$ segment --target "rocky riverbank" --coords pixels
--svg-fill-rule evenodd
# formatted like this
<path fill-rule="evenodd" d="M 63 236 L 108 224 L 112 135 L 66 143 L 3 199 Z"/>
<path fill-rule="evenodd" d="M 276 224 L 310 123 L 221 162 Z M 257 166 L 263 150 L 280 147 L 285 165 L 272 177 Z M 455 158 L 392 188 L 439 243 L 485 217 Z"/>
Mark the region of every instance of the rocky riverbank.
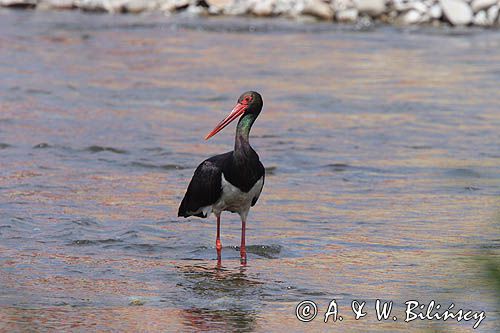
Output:
<path fill-rule="evenodd" d="M 279 16 L 302 20 L 322 20 L 340 22 L 361 22 L 370 23 L 376 21 L 399 25 L 413 25 L 417 24 L 466 26 L 471 25 L 487 27 L 500 27 L 500 0 L 0 0 L 0 6 L 6 7 L 48 9 L 64 10 L 73 9 L 96 12 L 125 13 L 138 13 L 152 11 L 164 12 L 169 15 L 175 13 L 184 12 L 201 15 L 250 15 L 262 17 L 274 17 Z"/>

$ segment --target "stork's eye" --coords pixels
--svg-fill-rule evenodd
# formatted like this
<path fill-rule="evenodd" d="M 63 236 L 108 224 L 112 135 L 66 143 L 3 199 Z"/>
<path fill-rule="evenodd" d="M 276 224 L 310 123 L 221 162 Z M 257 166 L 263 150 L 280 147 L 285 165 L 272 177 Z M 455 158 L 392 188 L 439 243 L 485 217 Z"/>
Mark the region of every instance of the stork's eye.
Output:
<path fill-rule="evenodd" d="M 240 97 L 239 103 L 246 105 L 248 105 L 252 102 L 253 98 L 251 95 L 245 95 L 242 97 Z"/>

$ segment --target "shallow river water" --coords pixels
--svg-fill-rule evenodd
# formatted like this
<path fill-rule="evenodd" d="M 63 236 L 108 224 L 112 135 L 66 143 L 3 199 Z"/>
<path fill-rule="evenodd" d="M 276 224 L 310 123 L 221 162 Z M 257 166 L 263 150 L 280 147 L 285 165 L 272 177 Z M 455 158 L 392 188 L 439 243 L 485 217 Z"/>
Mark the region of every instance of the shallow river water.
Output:
<path fill-rule="evenodd" d="M 0 331 L 278 331 L 395 332 L 417 331 L 470 332 L 475 321 L 404 321 L 406 300 L 437 301 L 444 309 L 454 302 L 456 309 L 487 311 L 478 331 L 495 332 L 499 315 L 494 296 L 483 278 L 479 255 L 499 256 L 500 186 L 500 66 L 500 33 L 494 31 L 373 28 L 358 30 L 348 26 L 296 23 L 274 20 L 95 15 L 74 12 L 2 11 L 0 20 Z M 240 217 L 225 212 L 222 217 L 223 267 L 216 268 L 215 219 L 177 218 L 177 208 L 194 169 L 204 158 L 233 149 L 234 124 L 207 142 L 202 139 L 232 108 L 238 96 L 245 90 L 257 90 L 264 96 L 264 109 L 251 132 L 251 142 L 267 169 L 266 185 L 258 203 L 249 214 L 247 236 L 248 266 L 239 264 Z M 318 316 L 307 324 L 295 318 L 295 307 L 302 299 L 317 302 Z M 375 300 L 395 301 L 390 320 L 377 322 L 374 310 Z M 336 299 L 343 321 L 323 323 L 323 316 L 331 299 Z M 355 321 L 350 306 L 352 300 L 366 301 L 367 316 Z"/>

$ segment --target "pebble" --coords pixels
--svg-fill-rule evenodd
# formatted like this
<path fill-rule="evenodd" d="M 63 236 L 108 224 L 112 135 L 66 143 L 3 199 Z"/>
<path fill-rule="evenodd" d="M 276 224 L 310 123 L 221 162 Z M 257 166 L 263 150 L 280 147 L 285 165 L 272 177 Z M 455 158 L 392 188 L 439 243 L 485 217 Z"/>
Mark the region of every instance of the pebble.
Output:
<path fill-rule="evenodd" d="M 334 0 L 332 3 L 332 8 L 337 12 L 342 11 L 348 9 L 355 8 L 355 5 L 353 1 L 351 0 Z"/>
<path fill-rule="evenodd" d="M 442 10 L 439 4 L 434 4 L 430 9 L 430 16 L 435 19 L 438 19 L 442 17 Z"/>
<path fill-rule="evenodd" d="M 481 10 L 486 9 L 496 4 L 497 2 L 497 0 L 473 0 L 471 4 L 471 7 L 475 14 Z"/>
<path fill-rule="evenodd" d="M 71 9 L 75 8 L 75 1 L 73 0 L 42 0 L 44 1 L 40 1 L 37 7 L 38 8 L 47 10 L 48 9 Z"/>
<path fill-rule="evenodd" d="M 234 1 L 230 0 L 210 0 L 206 2 L 208 2 L 211 8 L 212 7 L 223 8 L 229 5 Z"/>
<path fill-rule="evenodd" d="M 190 0 L 171 0 L 164 2 L 160 7 L 161 11 L 170 12 L 174 12 L 182 8 L 186 9 L 188 8 L 190 4 Z"/>
<path fill-rule="evenodd" d="M 355 7 L 356 7 L 361 14 L 367 14 L 367 15 L 375 17 L 380 15 L 384 13 L 386 10 L 385 0 L 354 0 Z"/>
<path fill-rule="evenodd" d="M 403 14 L 402 19 L 403 23 L 409 25 L 419 23 L 422 15 L 418 10 L 412 9 Z"/>
<path fill-rule="evenodd" d="M 270 16 L 273 12 L 274 1 L 272 0 L 259 0 L 255 1 L 251 10 L 252 13 L 257 16 L 261 16 L 265 17 L 266 16 Z"/>
<path fill-rule="evenodd" d="M 141 300 L 142 299 L 133 298 L 133 299 L 129 301 L 129 305 L 132 306 L 141 306 L 145 304 L 145 301 Z"/>
<path fill-rule="evenodd" d="M 76 7 L 85 11 L 98 12 L 102 12 L 106 11 L 105 3 L 104 1 L 96 0 L 75 0 L 75 3 Z"/>
<path fill-rule="evenodd" d="M 207 14 L 208 10 L 203 6 L 199 5 L 196 3 L 192 3 L 186 8 L 185 13 L 189 14 L 187 15 L 198 16 Z"/>
<path fill-rule="evenodd" d="M 439 0 L 443 10 L 444 14 L 451 24 L 456 25 L 454 26 L 466 25 L 472 22 L 473 18 L 473 14 L 472 10 L 466 2 L 462 0 Z"/>
<path fill-rule="evenodd" d="M 473 23 L 476 25 L 481 26 L 488 26 L 489 24 L 489 23 L 486 11 L 482 10 L 478 12 L 474 17 Z"/>
<path fill-rule="evenodd" d="M 422 2 L 413 2 L 412 4 L 412 8 L 418 11 L 422 14 L 424 14 L 428 12 L 429 10 L 428 6 L 426 5 Z"/>
<path fill-rule="evenodd" d="M 136 13 L 134 14 L 140 13 L 146 11 L 151 11 L 156 9 L 158 4 L 154 1 L 138 0 L 130 0 L 123 4 L 123 10 L 127 12 L 128 13 Z"/>
<path fill-rule="evenodd" d="M 308 15 L 322 19 L 327 20 L 333 20 L 334 12 L 330 6 L 324 2 L 320 0 L 307 0 L 304 4 L 301 14 Z"/>
<path fill-rule="evenodd" d="M 289 0 L 275 0 L 274 2 L 273 11 L 273 15 L 289 15 L 293 17 L 299 14 L 300 10 L 297 10 L 297 2 L 293 2 Z"/>
<path fill-rule="evenodd" d="M 37 5 L 38 1 L 36 0 L 0 0 L 0 6 L 11 7 L 15 7 L 13 6 L 20 7 L 34 7 Z"/>
<path fill-rule="evenodd" d="M 402 0 L 394 0 L 393 5 L 394 8 L 399 12 L 404 12 L 409 10 L 413 8 L 412 7 L 411 5 L 408 1 Z"/>
<path fill-rule="evenodd" d="M 229 15 L 233 15 L 238 16 L 246 14 L 250 11 L 248 2 L 240 0 L 235 0 L 225 7 L 223 13 Z"/>
<path fill-rule="evenodd" d="M 496 19 L 497 19 L 499 12 L 499 6 L 497 5 L 493 5 L 495 6 L 490 7 L 487 12 L 488 20 L 490 24 L 494 24 Z"/>
<path fill-rule="evenodd" d="M 358 18 L 358 10 L 355 8 L 350 8 L 337 12 L 336 15 L 336 20 L 339 22 L 356 22 Z"/>

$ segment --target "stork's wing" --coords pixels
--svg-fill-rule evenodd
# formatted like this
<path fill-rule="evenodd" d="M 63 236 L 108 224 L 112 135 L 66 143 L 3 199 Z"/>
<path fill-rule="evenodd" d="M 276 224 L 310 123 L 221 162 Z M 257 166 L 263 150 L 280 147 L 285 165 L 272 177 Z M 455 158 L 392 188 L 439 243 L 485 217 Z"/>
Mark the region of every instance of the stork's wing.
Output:
<path fill-rule="evenodd" d="M 229 153 L 218 155 L 206 160 L 199 165 L 195 171 L 178 211 L 178 216 L 186 217 L 193 216 L 203 217 L 204 218 L 208 216 L 211 210 L 207 212 L 205 209 L 213 204 L 219 199 L 222 194 L 222 188 L 221 184 L 222 174 L 222 169 L 221 164 Z"/>
<path fill-rule="evenodd" d="M 262 186 L 259 192 L 252 200 L 251 206 L 253 207 L 257 202 L 259 198 L 263 188 L 265 181 L 265 170 L 263 166 L 262 167 L 263 171 L 262 176 Z"/>

